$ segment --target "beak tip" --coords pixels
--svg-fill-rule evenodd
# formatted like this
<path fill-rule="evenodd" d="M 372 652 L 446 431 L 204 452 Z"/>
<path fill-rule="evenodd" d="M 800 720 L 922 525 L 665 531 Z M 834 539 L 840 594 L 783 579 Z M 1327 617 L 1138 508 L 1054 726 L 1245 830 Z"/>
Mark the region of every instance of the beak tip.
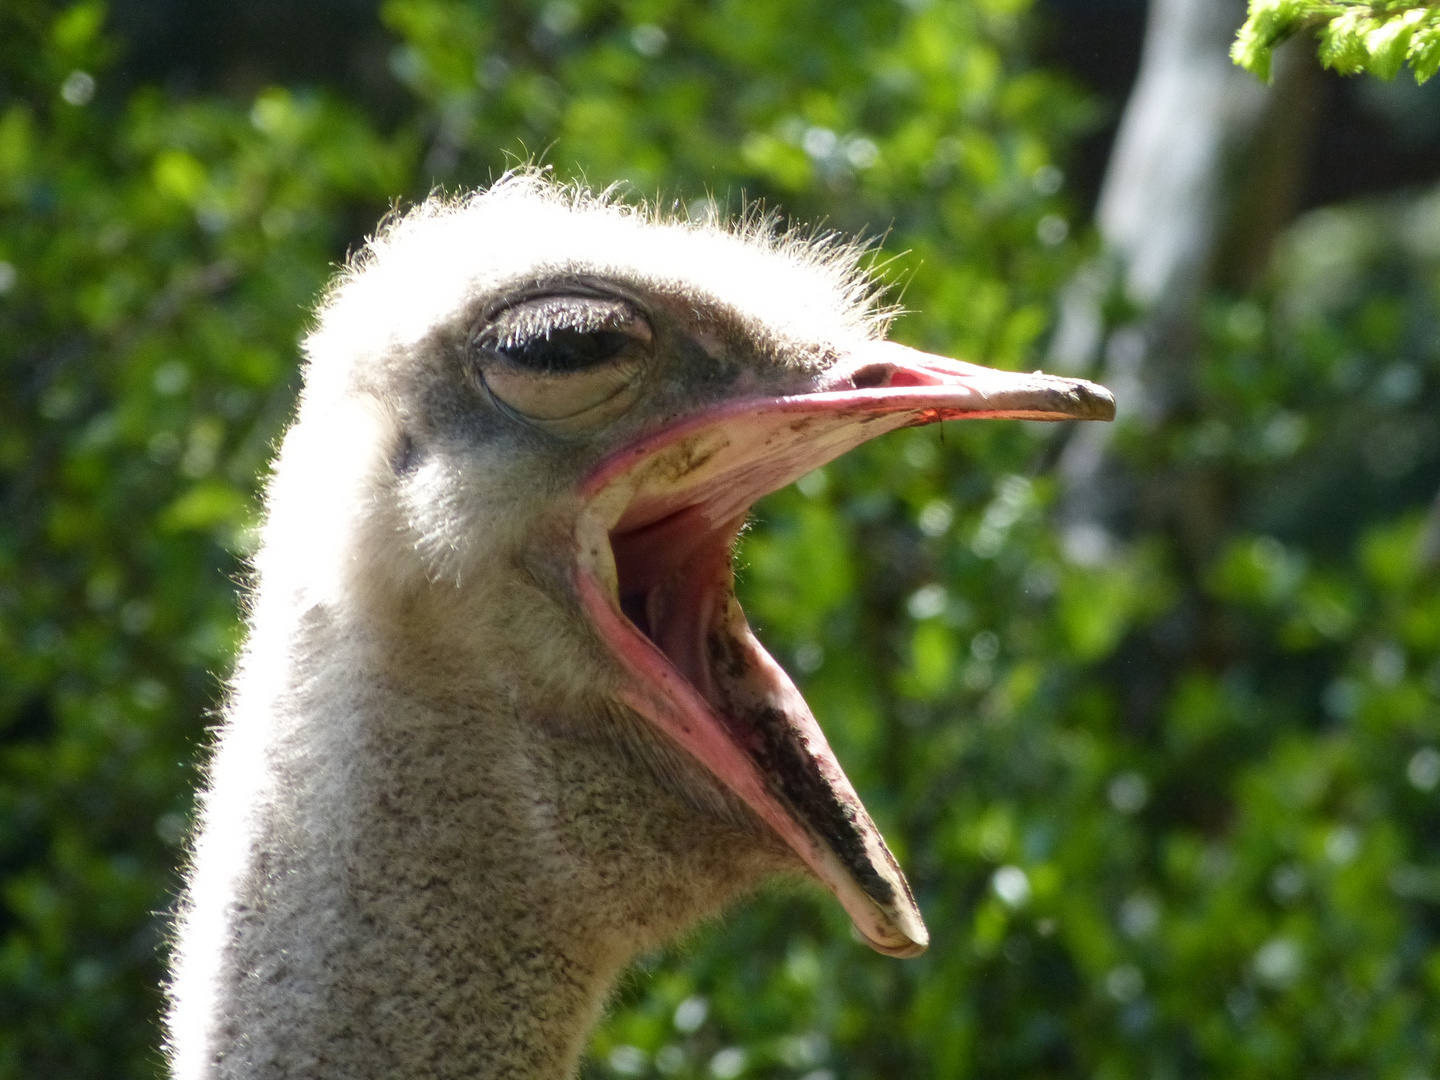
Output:
<path fill-rule="evenodd" d="M 1114 421 L 1116 413 L 1116 403 L 1112 392 L 1104 386 L 1082 379 L 1074 379 L 1069 394 L 1074 402 L 1075 408 L 1070 411 L 1070 418 L 1080 420 Z"/>
<path fill-rule="evenodd" d="M 897 943 L 882 943 L 866 937 L 864 942 L 875 951 L 892 958 L 907 959 L 918 957 L 928 950 L 929 943 L 929 934 L 923 931 L 918 935 L 918 939 L 906 939 Z"/>
<path fill-rule="evenodd" d="M 875 951 L 887 956 L 897 958 L 911 958 L 919 956 L 927 950 L 930 943 L 930 935 L 919 910 L 902 878 L 902 885 L 908 903 L 885 907 L 883 921 L 878 925 L 870 924 L 870 931 L 862 929 L 860 920 L 855 922 L 856 935 Z"/>

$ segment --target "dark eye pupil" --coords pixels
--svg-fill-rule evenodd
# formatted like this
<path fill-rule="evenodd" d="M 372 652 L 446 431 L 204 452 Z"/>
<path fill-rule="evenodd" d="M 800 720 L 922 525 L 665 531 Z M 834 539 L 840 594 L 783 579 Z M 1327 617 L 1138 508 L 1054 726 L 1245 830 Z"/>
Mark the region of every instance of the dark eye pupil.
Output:
<path fill-rule="evenodd" d="M 495 350 L 518 365 L 547 373 L 561 373 L 581 370 L 615 358 L 631 340 L 626 334 L 616 331 L 585 331 L 563 328 L 552 328 L 545 335 L 499 345 Z"/>
<path fill-rule="evenodd" d="M 607 364 L 641 360 L 648 355 L 654 337 L 644 316 L 631 304 L 618 298 L 558 294 L 526 300 L 497 312 L 477 330 L 474 344 L 481 350 L 515 368 L 527 369 L 538 375 L 564 375 Z"/>

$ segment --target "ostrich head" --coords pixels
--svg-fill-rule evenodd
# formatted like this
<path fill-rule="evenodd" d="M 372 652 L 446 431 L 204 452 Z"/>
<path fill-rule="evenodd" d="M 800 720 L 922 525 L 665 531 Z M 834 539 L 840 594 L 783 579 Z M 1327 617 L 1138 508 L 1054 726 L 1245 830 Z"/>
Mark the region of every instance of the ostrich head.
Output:
<path fill-rule="evenodd" d="M 897 957 L 923 951 L 928 936 L 906 881 L 794 685 L 754 637 L 734 596 L 730 554 L 752 502 L 865 440 L 900 427 L 956 418 L 1109 419 L 1110 395 L 1088 382 L 978 368 L 883 341 L 886 317 L 850 246 L 778 237 L 756 224 L 736 230 L 667 220 L 520 173 L 467 200 L 434 200 L 386 228 L 332 289 L 309 340 L 305 390 L 270 483 L 248 640 L 215 757 L 177 942 L 170 1029 L 177 1075 L 567 1075 L 614 976 L 636 951 L 663 941 L 778 869 L 807 872 L 834 893 L 870 946 Z"/>
<path fill-rule="evenodd" d="M 887 319 L 850 246 L 773 236 L 758 225 L 736 231 L 651 218 L 648 214 L 521 174 L 465 201 L 431 203 L 385 230 L 332 293 L 313 338 L 302 412 L 277 470 L 271 526 L 305 533 L 266 547 L 287 552 L 287 566 L 261 568 L 317 602 L 374 604 L 414 626 L 418 594 L 443 597 L 445 633 L 417 646 L 443 667 L 471 655 L 480 663 L 474 691 L 504 694 L 527 715 L 588 740 L 612 737 L 629 748 L 639 782 L 677 791 L 696 814 L 769 827 L 791 856 L 836 895 L 869 945 L 893 956 L 917 955 L 928 936 L 906 881 L 796 688 L 753 635 L 734 596 L 730 553 L 752 503 L 863 441 L 896 428 L 959 418 L 1110 419 L 1114 406 L 1106 390 L 1082 381 L 998 371 L 924 354 L 882 340 Z M 292 460 L 312 454 L 327 462 L 318 470 Z"/>

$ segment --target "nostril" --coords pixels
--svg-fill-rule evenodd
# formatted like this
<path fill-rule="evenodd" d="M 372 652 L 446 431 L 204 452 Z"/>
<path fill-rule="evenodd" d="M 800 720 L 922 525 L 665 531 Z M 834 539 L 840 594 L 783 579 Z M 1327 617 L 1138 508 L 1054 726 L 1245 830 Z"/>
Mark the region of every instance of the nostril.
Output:
<path fill-rule="evenodd" d="M 857 369 L 851 376 L 851 381 L 856 389 L 868 389 L 882 387 L 888 385 L 895 372 L 894 365 L 887 363 L 873 363 Z"/>

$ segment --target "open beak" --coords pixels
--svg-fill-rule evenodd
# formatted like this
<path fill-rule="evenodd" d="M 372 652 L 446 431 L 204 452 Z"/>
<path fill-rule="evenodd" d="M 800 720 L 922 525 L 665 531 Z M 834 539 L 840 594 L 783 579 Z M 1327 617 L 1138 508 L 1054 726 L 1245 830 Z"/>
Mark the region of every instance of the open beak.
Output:
<path fill-rule="evenodd" d="M 777 833 L 837 897 L 871 947 L 890 956 L 915 956 L 927 948 L 928 934 L 908 884 L 794 684 L 755 638 L 734 595 L 730 552 L 753 502 L 869 439 L 897 428 L 965 418 L 1113 419 L 1115 402 L 1106 389 L 1082 380 L 1000 371 L 925 354 L 891 342 L 866 345 L 821 376 L 813 393 L 733 400 L 686 418 L 610 454 L 589 476 L 580 491 L 585 504 L 578 528 L 577 586 L 589 616 L 627 673 L 620 697 L 698 760 Z"/>

